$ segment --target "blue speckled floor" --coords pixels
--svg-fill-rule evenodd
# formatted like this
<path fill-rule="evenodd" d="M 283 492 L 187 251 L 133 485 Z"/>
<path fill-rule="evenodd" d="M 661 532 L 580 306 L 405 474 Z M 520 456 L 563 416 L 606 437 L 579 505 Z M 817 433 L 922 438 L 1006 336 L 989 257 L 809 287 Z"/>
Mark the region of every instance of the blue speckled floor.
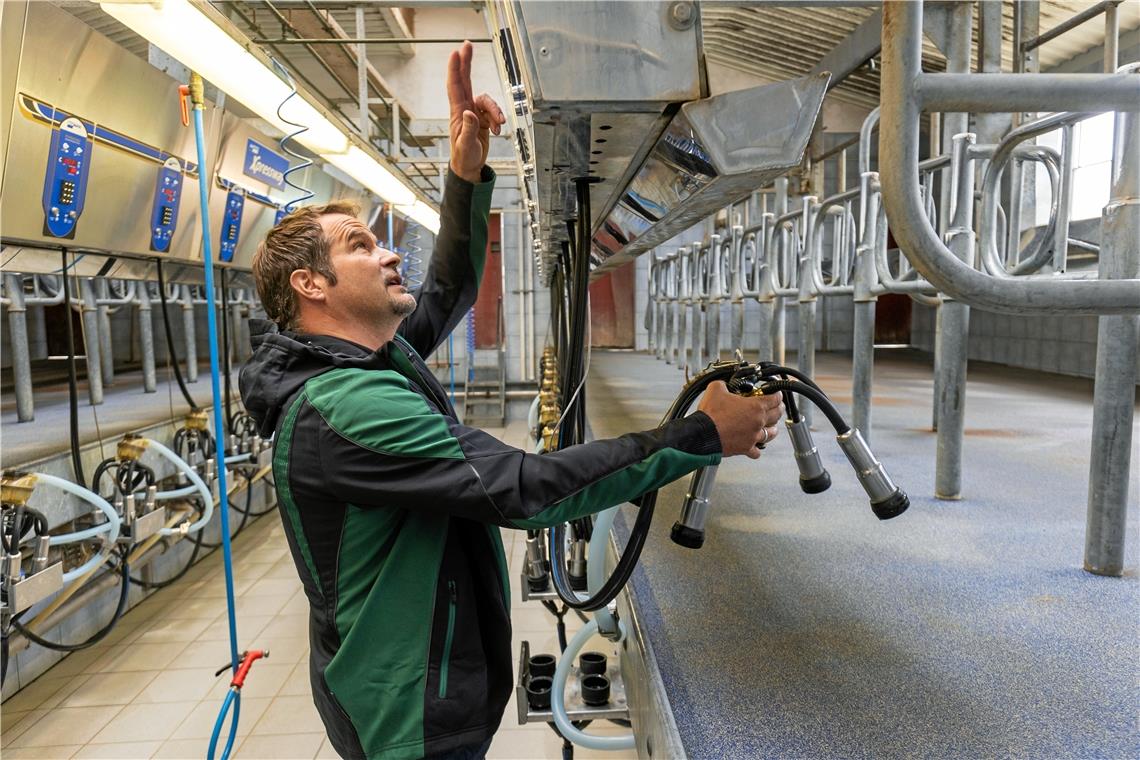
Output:
<path fill-rule="evenodd" d="M 893 521 L 879 523 L 832 437 L 816 430 L 834 486 L 818 497 L 801 494 L 785 435 L 757 462 L 738 458 L 721 465 L 705 548 L 686 551 L 667 539 L 686 486 L 680 482 L 663 491 L 653 529 L 635 584 L 685 747 L 691 757 L 931 757 L 1134 758 L 1140 756 L 1137 710 L 1140 705 L 1140 597 L 1137 576 L 1137 509 L 1130 512 L 1127 571 L 1124 579 L 1095 577 L 1082 571 L 1092 383 L 975 363 L 970 369 L 963 501 L 933 500 L 935 435 L 930 431 L 931 383 L 928 362 L 912 353 L 882 352 L 877 356 L 873 447 L 894 478 L 912 496 L 911 510 Z M 597 437 L 654 426 L 681 383 L 680 372 L 643 354 L 595 352 L 590 381 L 590 419 Z M 816 378 L 847 413 L 850 367 L 848 357 L 819 355 Z"/>

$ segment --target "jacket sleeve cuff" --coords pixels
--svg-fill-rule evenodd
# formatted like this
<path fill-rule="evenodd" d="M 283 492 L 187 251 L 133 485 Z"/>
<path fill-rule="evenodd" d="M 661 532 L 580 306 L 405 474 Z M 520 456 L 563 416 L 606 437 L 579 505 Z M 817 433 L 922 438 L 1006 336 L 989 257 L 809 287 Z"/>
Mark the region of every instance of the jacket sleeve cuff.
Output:
<path fill-rule="evenodd" d="M 492 191 L 497 176 L 493 169 L 488 165 L 484 165 L 481 170 L 480 181 L 477 183 L 472 183 L 462 178 L 453 171 L 449 165 L 445 186 L 445 194 L 447 189 L 456 188 L 472 189 L 476 196 L 483 194 L 488 194 Z"/>
<path fill-rule="evenodd" d="M 681 419 L 668 422 L 662 427 L 665 437 L 667 446 L 693 455 L 713 455 L 720 456 L 723 452 L 721 440 L 715 424 L 707 414 L 700 410 Z"/>

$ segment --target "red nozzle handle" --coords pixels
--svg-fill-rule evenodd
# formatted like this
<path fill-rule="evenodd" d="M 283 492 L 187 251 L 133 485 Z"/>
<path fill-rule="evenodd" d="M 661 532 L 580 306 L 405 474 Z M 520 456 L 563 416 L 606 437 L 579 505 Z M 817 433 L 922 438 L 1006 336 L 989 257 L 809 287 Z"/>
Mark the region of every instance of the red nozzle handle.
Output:
<path fill-rule="evenodd" d="M 237 689 L 242 688 L 245 679 L 255 661 L 264 657 L 267 658 L 269 654 L 268 650 L 249 650 L 243 654 L 242 660 L 238 668 L 231 681 L 231 687 Z"/>
<path fill-rule="evenodd" d="M 184 127 L 189 126 L 190 121 L 189 114 L 188 100 L 190 96 L 190 88 L 186 85 L 181 85 L 178 87 L 181 118 L 181 122 Z"/>

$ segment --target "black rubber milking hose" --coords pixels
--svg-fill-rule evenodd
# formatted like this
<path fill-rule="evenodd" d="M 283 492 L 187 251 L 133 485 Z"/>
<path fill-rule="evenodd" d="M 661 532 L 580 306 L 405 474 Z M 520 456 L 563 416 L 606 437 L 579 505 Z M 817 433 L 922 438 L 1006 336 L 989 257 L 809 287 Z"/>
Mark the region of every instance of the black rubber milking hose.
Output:
<path fill-rule="evenodd" d="M 817 388 L 797 380 L 768 380 L 759 387 L 766 394 L 772 394 L 776 392 L 791 391 L 804 396 L 810 400 L 824 413 L 835 429 L 837 434 L 841 435 L 851 430 L 850 426 L 822 391 Z"/>
<path fill-rule="evenodd" d="M 119 568 L 122 578 L 119 597 L 113 616 L 105 626 L 87 639 L 77 644 L 68 644 L 46 640 L 25 627 L 16 617 L 12 618 L 12 626 L 22 635 L 30 641 L 40 646 L 56 651 L 70 652 L 79 651 L 90 647 L 100 642 L 111 632 L 126 610 L 130 585 L 130 569 L 126 554 L 130 550 L 125 548 L 123 557 Z"/>
<path fill-rule="evenodd" d="M 181 371 L 179 360 L 176 352 L 167 309 L 166 286 L 161 258 L 156 258 L 157 274 L 164 329 L 171 364 L 178 384 L 182 394 L 191 409 L 197 411 L 199 407 L 191 396 Z"/>
<path fill-rule="evenodd" d="M 587 599 L 581 599 L 570 585 L 567 575 L 564 544 L 566 525 L 561 524 L 550 529 L 551 576 L 556 590 L 564 604 L 574 609 L 589 611 L 600 609 L 612 601 L 626 584 L 631 576 L 642 551 L 649 532 L 658 494 L 657 489 L 644 493 L 641 498 L 640 507 L 628 541 L 613 572 L 598 591 Z M 678 395 L 663 421 L 669 421 L 683 417 L 693 403 L 713 381 L 730 379 L 741 365 L 732 364 L 710 370 L 694 378 Z"/>
<path fill-rule="evenodd" d="M 68 270 L 70 265 L 68 259 L 68 248 L 61 248 L 62 268 L 62 283 L 68 356 L 69 413 L 70 443 L 72 461 L 75 479 L 80 484 L 87 482 L 82 463 L 80 451 L 78 408 L 78 385 L 76 363 L 76 353 Z"/>

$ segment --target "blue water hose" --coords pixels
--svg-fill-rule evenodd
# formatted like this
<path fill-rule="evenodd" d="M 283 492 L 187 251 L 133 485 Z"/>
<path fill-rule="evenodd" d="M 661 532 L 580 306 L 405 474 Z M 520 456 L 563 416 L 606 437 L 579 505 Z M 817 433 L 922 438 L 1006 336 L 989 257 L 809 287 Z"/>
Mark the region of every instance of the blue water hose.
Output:
<path fill-rule="evenodd" d="M 207 156 L 205 145 L 203 120 L 204 98 L 204 86 L 200 75 L 191 74 L 191 88 L 193 122 L 200 175 L 199 187 L 203 241 L 204 267 L 211 380 L 213 403 L 214 430 L 220 433 L 226 429 L 223 417 L 223 397 L 221 388 L 214 278 L 214 265 L 209 218 L 208 187 L 212 172 L 207 170 Z M 224 564 L 231 665 L 236 673 L 239 663 L 232 557 L 230 538 L 227 469 L 222 466 L 217 468 L 220 496 L 221 539 Z M 223 760 L 228 758 L 236 736 L 240 706 L 240 694 L 231 690 L 224 701 L 213 731 L 207 757 L 213 760 L 218 738 L 228 712 L 233 708 L 229 737 L 222 755 Z"/>

